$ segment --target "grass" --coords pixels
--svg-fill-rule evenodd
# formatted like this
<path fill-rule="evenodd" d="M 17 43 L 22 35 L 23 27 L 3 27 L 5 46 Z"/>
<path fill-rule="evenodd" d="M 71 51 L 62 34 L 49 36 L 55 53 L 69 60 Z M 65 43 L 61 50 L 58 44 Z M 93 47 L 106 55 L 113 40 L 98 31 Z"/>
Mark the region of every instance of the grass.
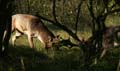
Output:
<path fill-rule="evenodd" d="M 11 46 L 8 50 L 8 55 L 1 59 L 0 62 L 0 71 L 84 71 L 83 64 L 83 57 L 80 51 L 80 49 L 76 48 L 75 47 L 71 49 L 67 49 L 63 48 L 62 49 L 61 51 L 56 51 L 54 52 L 54 56 L 51 57 L 50 54 L 47 54 L 41 51 L 37 51 L 36 49 L 32 49 L 26 46 L 21 45 L 23 46 L 19 46 L 13 47 Z M 119 56 L 118 52 L 119 52 L 117 48 L 115 49 L 113 49 L 109 50 L 109 51 L 105 57 L 106 58 L 104 58 L 100 61 L 98 61 L 98 63 L 91 66 L 91 69 L 93 69 L 93 71 L 116 71 L 118 62 L 119 58 L 118 60 L 118 54 Z"/>
<path fill-rule="evenodd" d="M 44 49 L 42 44 L 36 39 L 34 39 L 35 47 L 35 49 L 31 49 L 29 46 L 26 36 L 21 36 L 16 42 L 16 46 L 14 47 L 11 45 L 10 46 L 8 50 L 8 55 L 2 58 L 0 58 L 0 71 L 85 71 L 84 67 L 84 61 L 83 57 L 84 57 L 80 49 L 81 48 L 75 47 L 71 48 L 71 49 L 64 46 L 60 48 L 62 50 L 58 51 L 58 50 L 53 51 L 51 50 L 50 52 L 46 53 Z M 104 58 L 97 62 L 99 63 L 95 64 L 92 64 L 91 67 L 92 71 L 116 71 L 117 69 L 118 64 L 120 57 L 119 59 L 120 50 L 117 50 L 120 48 L 111 48 L 107 53 Z M 67 38 L 68 36 L 68 34 L 64 33 L 61 31 L 62 33 L 60 34 L 64 37 L 62 38 Z M 10 39 L 10 45 L 11 43 L 11 41 Z"/>
<path fill-rule="evenodd" d="M 69 50 L 59 51 L 55 51 L 54 57 L 51 57 L 50 54 L 46 54 L 40 51 L 38 51 L 31 49 L 30 48 L 25 46 L 21 46 L 13 47 L 11 46 L 8 51 L 9 51 L 7 56 L 4 57 L 0 62 L 0 70 L 3 71 L 71 71 L 72 68 L 72 71 L 76 71 L 80 65 L 79 64 L 79 52 L 76 52 L 76 50 L 72 50 L 68 51 Z"/>

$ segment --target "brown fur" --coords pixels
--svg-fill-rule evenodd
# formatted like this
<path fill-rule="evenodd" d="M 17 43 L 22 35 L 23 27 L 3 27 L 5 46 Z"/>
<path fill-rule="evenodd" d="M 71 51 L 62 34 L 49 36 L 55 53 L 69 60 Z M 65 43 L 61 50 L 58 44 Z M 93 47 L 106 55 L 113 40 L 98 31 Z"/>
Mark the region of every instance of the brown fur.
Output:
<path fill-rule="evenodd" d="M 107 50 L 111 47 L 118 47 L 119 45 L 119 43 L 114 40 L 116 39 L 117 41 L 118 37 L 120 37 L 118 34 L 119 34 L 120 30 L 120 26 L 110 26 L 108 27 L 107 27 L 103 35 L 103 42 L 102 43 L 103 49 L 102 53 L 100 57 L 102 58 L 106 53 Z"/>
<path fill-rule="evenodd" d="M 52 48 L 52 45 L 56 39 L 52 32 L 50 31 L 49 30 L 38 17 L 32 15 L 24 14 L 15 14 L 17 15 L 13 15 L 12 18 L 12 31 L 14 32 L 16 29 L 16 33 L 13 37 L 12 39 L 13 41 L 13 45 L 15 43 L 16 37 L 18 37 L 22 35 L 22 34 L 26 34 L 28 36 L 28 40 L 30 45 L 30 47 L 34 48 L 33 39 L 33 37 L 37 37 L 45 46 L 46 49 L 50 48 L 51 46 Z"/>

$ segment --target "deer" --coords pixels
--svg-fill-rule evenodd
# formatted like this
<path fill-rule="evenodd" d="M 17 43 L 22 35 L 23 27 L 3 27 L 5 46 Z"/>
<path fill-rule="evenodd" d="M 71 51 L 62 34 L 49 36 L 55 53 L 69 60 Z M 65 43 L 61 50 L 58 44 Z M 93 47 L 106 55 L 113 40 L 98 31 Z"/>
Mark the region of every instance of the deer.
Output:
<path fill-rule="evenodd" d="M 96 42 L 94 41 L 96 37 L 97 39 L 98 33 L 97 35 L 98 31 L 95 31 L 96 34 L 90 37 L 86 40 L 83 39 L 82 41 L 84 48 L 84 52 L 88 52 L 88 55 L 94 55 L 98 53 L 99 53 L 99 58 L 102 59 L 105 55 L 109 48 L 114 47 L 119 47 L 120 45 L 120 43 L 115 40 L 119 40 L 117 39 L 120 38 L 120 26 L 108 26 L 110 27 L 106 27 L 103 31 L 102 39 L 101 43 L 102 41 L 100 48 L 100 49 L 96 46 L 98 45 L 94 43 Z M 97 48 L 97 50 L 95 49 Z"/>
<path fill-rule="evenodd" d="M 120 38 L 120 26 L 108 26 L 110 27 L 106 27 L 106 29 L 103 34 L 103 39 L 102 43 L 103 49 L 102 53 L 100 57 L 101 58 L 106 54 L 107 50 L 111 47 L 119 47 L 120 46 L 119 42 L 115 41 L 119 39 L 117 38 Z"/>
<path fill-rule="evenodd" d="M 34 38 L 36 37 L 43 45 L 44 43 L 45 49 L 48 49 L 53 46 L 53 44 L 58 42 L 58 37 L 60 36 L 54 36 L 54 34 L 47 28 L 39 17 L 33 15 L 27 14 L 16 14 L 12 16 L 12 33 L 15 32 L 15 35 L 13 35 L 12 40 L 12 44 L 15 45 L 16 39 L 20 37 L 22 35 L 27 35 L 29 44 L 31 48 L 34 48 L 33 39 Z"/>

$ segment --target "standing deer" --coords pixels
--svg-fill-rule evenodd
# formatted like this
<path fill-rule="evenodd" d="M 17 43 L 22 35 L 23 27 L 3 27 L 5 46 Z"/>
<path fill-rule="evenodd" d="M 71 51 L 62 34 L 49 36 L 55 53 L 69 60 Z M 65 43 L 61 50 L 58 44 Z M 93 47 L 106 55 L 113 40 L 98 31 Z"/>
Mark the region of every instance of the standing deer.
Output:
<path fill-rule="evenodd" d="M 15 35 L 13 35 L 12 41 L 13 45 L 14 45 L 17 38 L 24 34 L 26 34 L 28 37 L 29 44 L 31 48 L 34 48 L 33 39 L 33 37 L 37 37 L 40 41 L 40 42 L 44 44 L 46 49 L 50 48 L 50 46 L 51 48 L 54 42 L 55 44 L 58 40 L 58 37 L 55 37 L 51 31 L 49 30 L 48 29 L 43 23 L 40 19 L 41 18 L 39 18 L 36 16 L 31 15 L 27 14 L 15 14 L 17 15 L 13 15 L 12 18 L 12 32 L 16 31 Z"/>
<path fill-rule="evenodd" d="M 111 27 L 106 27 L 105 31 L 104 29 L 103 32 L 104 30 L 102 37 L 103 35 L 102 41 L 102 45 L 101 43 L 102 47 L 101 46 L 100 50 L 101 51 L 100 58 L 104 57 L 104 56 L 109 48 L 113 47 L 117 47 L 120 46 L 120 44 L 115 40 L 119 39 L 117 38 L 120 37 L 120 26 L 109 26 Z M 94 40 L 96 36 L 97 38 L 98 34 L 97 35 L 98 31 L 94 32 L 97 33 L 95 35 L 90 37 L 91 38 L 87 38 L 89 39 L 85 41 L 84 39 L 83 42 L 85 49 L 84 47 L 85 52 L 89 52 L 86 54 L 91 55 L 95 55 L 96 53 L 96 47 L 98 49 L 94 43 Z M 99 53 L 99 50 L 98 51 Z"/>
<path fill-rule="evenodd" d="M 102 43 L 103 49 L 102 53 L 100 57 L 102 58 L 105 54 L 107 50 L 111 47 L 118 47 L 120 44 L 115 40 L 118 40 L 119 36 L 120 38 L 119 32 L 120 34 L 120 26 L 109 26 L 111 27 L 106 27 L 106 29 L 103 35 L 103 39 Z"/>

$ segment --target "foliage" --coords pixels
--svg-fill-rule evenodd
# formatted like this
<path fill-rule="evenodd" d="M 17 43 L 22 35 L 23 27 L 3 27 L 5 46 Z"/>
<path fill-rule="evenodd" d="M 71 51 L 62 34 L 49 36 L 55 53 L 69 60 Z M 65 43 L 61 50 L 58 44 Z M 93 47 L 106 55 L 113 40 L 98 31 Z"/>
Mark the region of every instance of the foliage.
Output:
<path fill-rule="evenodd" d="M 69 55 L 68 53 L 72 53 L 74 51 L 66 51 L 56 52 L 54 60 L 49 59 L 49 58 L 46 58 L 46 54 L 44 58 L 48 59 L 48 64 L 47 61 L 41 61 L 39 64 L 39 56 L 36 56 L 35 62 L 34 63 L 34 58 L 35 57 L 27 57 L 26 55 L 25 59 L 18 58 L 19 63 L 20 63 L 20 60 L 25 60 L 25 62 L 27 70 L 29 70 L 30 67 L 32 69 L 30 70 L 37 69 L 41 66 L 40 70 L 51 70 L 55 68 L 55 71 L 57 71 L 57 69 L 61 69 L 60 71 L 68 70 L 69 71 L 85 70 L 88 71 L 92 70 L 97 71 L 95 70 L 106 71 L 110 71 L 116 70 L 117 65 L 119 58 L 117 57 L 119 53 L 117 50 L 117 55 L 115 52 L 115 60 L 114 59 L 114 55 L 106 56 L 105 59 L 102 60 L 102 63 L 99 62 L 99 59 L 97 65 L 93 64 L 95 58 L 97 58 L 99 54 L 99 52 L 102 46 L 103 35 L 106 29 L 106 25 L 112 25 L 115 23 L 117 23 L 117 25 L 120 25 L 119 22 L 120 23 L 118 19 L 120 18 L 119 16 L 120 14 L 120 4 L 119 0 L 67 0 L 46 0 L 48 1 L 42 0 L 15 0 L 13 4 L 14 4 L 15 8 L 13 14 L 18 13 L 24 13 L 36 15 L 40 15 L 39 17 L 48 25 L 52 25 L 49 23 L 51 23 L 56 26 L 63 29 L 65 31 L 76 40 L 78 41 L 78 45 L 81 49 L 77 52 L 82 54 L 75 54 L 75 57 L 74 57 L 74 53 Z M 87 37 L 89 37 L 84 43 L 84 38 L 82 38 L 83 40 L 83 41 L 80 39 L 78 39 L 82 37 L 76 32 L 78 31 L 87 32 L 89 32 L 84 30 L 89 30 L 90 36 L 87 35 Z M 16 55 L 15 55 L 10 53 L 11 58 L 15 58 L 15 62 L 17 59 Z M 114 61 L 110 62 L 113 64 L 111 65 L 109 65 L 109 62 L 113 59 Z M 34 56 L 34 54 L 28 54 L 28 56 L 30 55 Z M 78 58 L 77 59 L 75 62 L 74 59 L 74 58 Z M 97 53 L 94 53 L 94 51 L 98 51 Z M 82 34 L 83 36 L 85 35 L 86 37 L 86 34 Z M 91 51 L 93 48 L 94 50 L 93 52 Z M 53 26 L 51 29 L 54 30 Z M 83 44 L 87 42 L 89 43 L 85 44 Z M 14 65 L 13 67 L 13 71 L 14 71 Z M 18 64 L 18 66 L 21 65 L 21 64 Z M 82 59 L 78 59 L 79 57 Z M 33 59 L 29 60 L 31 58 L 33 58 Z M 31 65 L 29 64 L 30 62 L 31 64 Z M 106 67 L 109 66 L 110 66 L 111 67 Z M 90 43 L 89 41 L 90 38 Z M 24 69 L 24 64 L 23 67 Z M 91 39 L 92 37 L 92 41 Z"/>

